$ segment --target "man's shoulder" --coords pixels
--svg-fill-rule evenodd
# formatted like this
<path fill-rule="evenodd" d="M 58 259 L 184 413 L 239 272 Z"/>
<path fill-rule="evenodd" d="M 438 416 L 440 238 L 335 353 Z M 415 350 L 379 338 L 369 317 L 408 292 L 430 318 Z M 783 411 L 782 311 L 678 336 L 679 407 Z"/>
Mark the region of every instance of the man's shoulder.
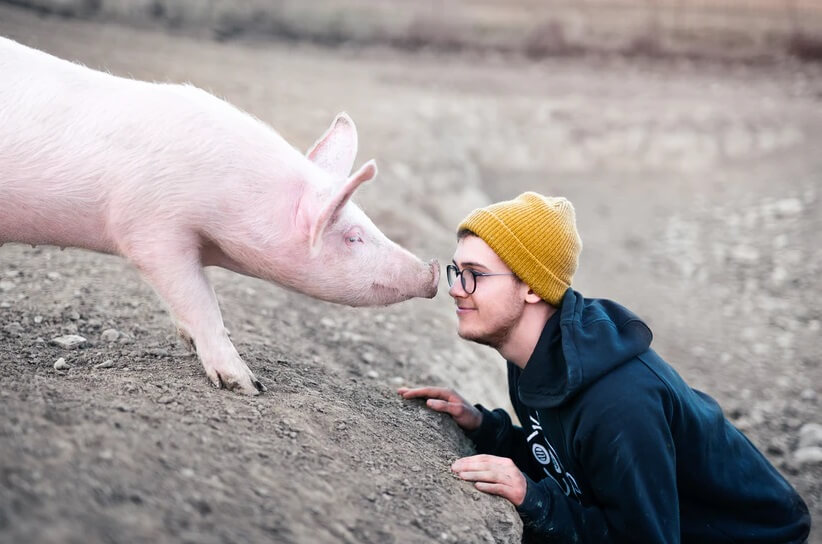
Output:
<path fill-rule="evenodd" d="M 636 356 L 602 376 L 577 395 L 574 402 L 583 418 L 600 417 L 605 414 L 622 414 L 627 417 L 631 415 L 641 416 L 651 410 L 662 409 L 669 412 L 677 393 L 667 374 L 666 363 L 653 353 Z"/>

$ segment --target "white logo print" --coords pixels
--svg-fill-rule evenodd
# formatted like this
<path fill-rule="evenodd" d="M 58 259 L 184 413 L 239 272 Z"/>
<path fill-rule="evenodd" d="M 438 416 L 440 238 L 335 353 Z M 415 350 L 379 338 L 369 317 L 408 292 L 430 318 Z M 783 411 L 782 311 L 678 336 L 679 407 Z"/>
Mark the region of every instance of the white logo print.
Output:
<path fill-rule="evenodd" d="M 548 465 L 551 461 L 550 455 L 545 447 L 535 442 L 532 446 L 532 452 L 537 461 L 543 465 Z"/>
<path fill-rule="evenodd" d="M 527 442 L 531 445 L 532 456 L 541 464 L 545 474 L 556 482 L 567 496 L 573 496 L 575 499 L 580 500 L 581 492 L 574 477 L 563 468 L 556 451 L 544 435 L 536 412 L 529 417 L 533 431 L 527 438 Z"/>

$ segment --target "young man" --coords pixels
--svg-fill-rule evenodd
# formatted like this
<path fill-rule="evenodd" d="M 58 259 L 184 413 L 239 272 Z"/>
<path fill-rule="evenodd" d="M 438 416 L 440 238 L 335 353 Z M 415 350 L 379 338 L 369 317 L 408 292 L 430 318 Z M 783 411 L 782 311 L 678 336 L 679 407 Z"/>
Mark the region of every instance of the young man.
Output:
<path fill-rule="evenodd" d="M 458 459 L 451 470 L 483 491 L 505 497 L 518 509 L 527 532 L 552 542 L 731 543 L 799 543 L 808 538 L 810 522 L 808 509 L 796 492 L 746 437 L 726 420 L 714 399 L 692 388 L 650 348 L 652 333 L 638 317 L 620 305 L 604 299 L 587 299 L 570 287 L 581 247 L 572 206 L 567 200 L 526 193 L 518 198 L 473 211 L 458 227 L 459 242 L 448 275 L 462 338 L 491 346 L 507 360 L 510 399 L 522 426 L 514 426 L 507 412 L 472 405 L 452 390 L 434 387 L 398 390 L 404 398 L 427 398 L 428 408 L 449 414 L 475 443 L 481 455 Z"/>

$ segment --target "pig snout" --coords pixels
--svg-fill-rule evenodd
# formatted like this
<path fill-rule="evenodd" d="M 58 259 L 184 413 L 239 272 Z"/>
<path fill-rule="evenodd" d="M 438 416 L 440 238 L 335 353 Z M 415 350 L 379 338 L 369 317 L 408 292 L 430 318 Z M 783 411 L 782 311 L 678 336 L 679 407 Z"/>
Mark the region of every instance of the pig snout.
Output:
<path fill-rule="evenodd" d="M 440 266 L 437 259 L 433 259 L 428 263 L 431 274 L 431 280 L 422 296 L 426 298 L 432 298 L 437 295 L 440 276 Z"/>
<path fill-rule="evenodd" d="M 427 263 L 420 262 L 422 269 L 418 273 L 412 285 L 409 285 L 410 288 L 406 290 L 405 298 L 417 297 L 428 298 L 432 298 L 437 295 L 440 275 L 440 268 L 439 263 L 435 258 Z"/>

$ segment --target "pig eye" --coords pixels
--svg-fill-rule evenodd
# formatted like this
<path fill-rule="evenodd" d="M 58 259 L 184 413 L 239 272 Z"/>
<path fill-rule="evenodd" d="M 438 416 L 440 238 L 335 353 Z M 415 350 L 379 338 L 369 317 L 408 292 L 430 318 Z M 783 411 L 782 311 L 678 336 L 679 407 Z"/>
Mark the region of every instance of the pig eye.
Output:
<path fill-rule="evenodd" d="M 362 234 L 359 228 L 353 228 L 348 230 L 345 235 L 345 240 L 347 245 L 351 246 L 357 243 L 363 243 Z"/>

